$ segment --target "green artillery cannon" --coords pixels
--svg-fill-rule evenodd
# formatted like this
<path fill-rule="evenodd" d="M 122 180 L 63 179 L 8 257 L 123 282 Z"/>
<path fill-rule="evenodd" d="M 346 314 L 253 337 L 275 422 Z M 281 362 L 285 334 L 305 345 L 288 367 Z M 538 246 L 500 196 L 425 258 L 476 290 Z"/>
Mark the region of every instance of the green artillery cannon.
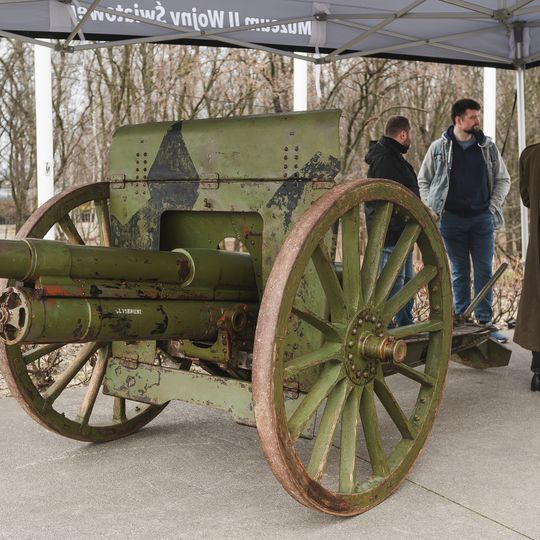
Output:
<path fill-rule="evenodd" d="M 238 422 L 256 425 L 264 454 L 274 474 L 288 492 L 302 504 L 335 515 L 357 515 L 382 501 L 397 488 L 422 450 L 439 406 L 450 357 L 477 369 L 508 364 L 509 353 L 489 339 L 489 329 L 461 321 L 453 330 L 451 285 L 445 251 L 433 219 L 418 198 L 395 183 L 381 180 L 335 182 L 339 171 L 339 111 L 127 126 L 117 131 L 112 144 L 109 181 L 71 189 L 53 198 L 33 214 L 13 241 L 0 241 L 0 366 L 11 391 L 31 416 L 53 432 L 82 441 L 108 441 L 133 433 L 155 417 L 172 399 L 228 410 Z M 407 224 L 386 267 L 379 273 L 382 246 L 392 214 L 398 214 Z M 418 273 L 396 295 L 389 296 L 400 268 L 413 247 L 418 257 Z M 416 324 L 392 328 L 392 318 L 413 297 L 425 307 Z M 378 203 L 369 239 L 362 224 L 361 206 L 369 200 Z M 75 406 L 67 388 L 85 375 L 89 381 L 81 403 Z M 43 367 L 56 361 L 60 366 L 43 377 Z M 57 234 L 57 241 L 43 239 L 50 230 Z M 232 241 L 237 251 L 225 249 Z"/>

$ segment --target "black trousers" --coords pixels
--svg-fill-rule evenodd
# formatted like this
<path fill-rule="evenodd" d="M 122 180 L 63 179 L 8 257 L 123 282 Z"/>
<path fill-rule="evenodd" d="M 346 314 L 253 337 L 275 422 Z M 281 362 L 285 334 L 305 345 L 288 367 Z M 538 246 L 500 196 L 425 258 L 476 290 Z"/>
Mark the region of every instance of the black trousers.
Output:
<path fill-rule="evenodd" d="M 532 351 L 532 357 L 531 370 L 535 373 L 540 373 L 540 352 L 534 351 Z"/>

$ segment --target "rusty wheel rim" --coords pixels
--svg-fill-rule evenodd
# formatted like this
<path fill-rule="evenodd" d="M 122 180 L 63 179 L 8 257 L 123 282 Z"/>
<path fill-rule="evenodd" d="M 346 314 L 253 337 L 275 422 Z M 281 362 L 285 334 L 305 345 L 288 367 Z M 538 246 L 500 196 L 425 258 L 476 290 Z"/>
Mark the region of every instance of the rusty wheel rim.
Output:
<path fill-rule="evenodd" d="M 94 406 L 106 367 L 110 348 L 108 343 L 86 344 L 53 384 L 45 389 L 40 389 L 30 375 L 31 366 L 47 354 L 65 345 L 46 345 L 23 352 L 21 346 L 0 343 L 0 368 L 11 393 L 31 417 L 44 427 L 63 436 L 89 442 L 103 442 L 126 436 L 138 430 L 158 415 L 165 406 L 133 406 L 131 411 L 126 409 L 126 399 L 114 398 L 110 421 L 99 419 L 99 423 L 94 423 L 92 417 Z M 81 243 L 82 239 L 70 215 L 73 210 L 93 204 L 98 218 L 99 236 L 102 245 L 110 245 L 110 222 L 108 204 L 110 183 L 104 182 L 69 189 L 55 196 L 33 213 L 18 232 L 16 238 L 43 238 L 52 227 L 58 225 L 70 243 Z M 95 360 L 86 392 L 77 414 L 71 417 L 61 409 L 57 400 L 64 390 L 65 374 L 76 365 L 82 368 Z M 7 280 L 0 280 L 0 291 L 12 284 Z M 80 372 L 77 368 L 70 381 Z"/>
<path fill-rule="evenodd" d="M 255 413 L 262 450 L 274 474 L 289 494 L 304 505 L 334 515 L 356 515 L 369 509 L 389 496 L 405 478 L 421 451 L 434 421 L 446 378 L 452 331 L 451 285 L 445 253 L 437 227 L 427 210 L 414 195 L 394 182 L 357 180 L 343 183 L 322 197 L 301 217 L 285 240 L 265 287 L 255 338 L 253 369 L 253 396 Z M 316 317 L 296 306 L 295 299 L 308 263 L 314 265 L 329 306 L 328 315 L 320 314 Z M 387 325 L 407 297 L 413 296 L 423 287 L 427 288 L 428 320 L 410 327 L 388 329 Z M 287 355 L 287 335 L 295 318 L 319 329 L 325 338 L 315 349 L 298 357 Z M 423 256 L 424 267 L 398 295 L 388 297 L 396 273 L 415 242 Z M 397 210 L 408 223 L 395 247 L 396 257 L 387 261 L 388 271 L 379 274 L 380 254 L 391 216 Z M 284 390 L 307 369 L 318 370 L 315 381 L 293 413 L 286 412 Z M 426 362 L 423 370 L 402 364 L 403 340 L 411 340 L 420 330 L 426 338 Z M 405 413 L 389 388 L 386 374 L 393 372 L 416 384 L 409 415 Z M 340 284 L 329 256 L 327 236 L 339 219 L 343 230 L 343 276 Z M 369 240 L 361 264 L 359 243 L 360 203 L 377 200 L 377 207 Z M 383 444 L 376 401 L 383 407 L 399 435 L 388 451 Z M 299 435 L 319 409 L 324 409 L 310 448 L 306 451 Z M 331 457 L 337 460 L 337 470 L 332 479 L 326 472 Z M 359 446 L 359 434 L 365 439 L 364 459 Z"/>

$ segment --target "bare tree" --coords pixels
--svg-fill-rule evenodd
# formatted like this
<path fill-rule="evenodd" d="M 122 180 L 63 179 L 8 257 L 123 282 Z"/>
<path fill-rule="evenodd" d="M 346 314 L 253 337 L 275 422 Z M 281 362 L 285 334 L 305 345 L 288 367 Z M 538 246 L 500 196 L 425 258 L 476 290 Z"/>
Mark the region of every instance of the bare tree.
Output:
<path fill-rule="evenodd" d="M 35 189 L 35 171 L 36 167 L 35 154 L 35 123 L 33 89 L 33 58 L 30 47 L 17 41 L 4 41 L 3 52 L 0 56 L 0 139 L 2 147 L 0 158 L 0 182 L 5 183 L 10 187 L 15 209 L 16 227 L 20 227 L 35 207 L 34 199 Z"/>
<path fill-rule="evenodd" d="M 115 130 L 123 124 L 291 111 L 292 105 L 292 59 L 259 51 L 185 46 L 142 44 L 123 48 L 107 48 L 71 55 L 53 54 L 53 78 L 55 145 L 55 166 L 58 191 L 72 184 L 100 181 L 106 178 L 108 149 Z M 386 118 L 392 114 L 406 114 L 415 126 L 415 142 L 407 158 L 418 168 L 429 145 L 450 123 L 450 108 L 453 101 L 466 96 L 481 100 L 482 71 L 478 68 L 370 58 L 358 58 L 322 66 L 320 72 L 321 98 L 311 89 L 309 99 L 312 108 L 339 108 L 343 111 L 341 128 L 343 172 L 348 178 L 365 175 L 364 157 L 370 140 L 380 138 Z M 19 226 L 35 205 L 35 130 L 31 47 L 3 40 L 0 61 L 0 181 L 11 186 Z M 500 71 L 498 77 L 498 145 L 502 150 L 514 183 L 517 179 L 517 133 L 514 109 L 514 74 Z M 499 242 L 508 255 L 516 255 L 520 249 L 519 195 L 514 184 L 505 206 L 506 228 L 499 236 Z M 534 111 L 540 100 L 539 70 L 528 70 L 527 75 L 528 111 Z M 539 127 L 536 114 L 527 116 L 528 138 L 533 143 Z"/>

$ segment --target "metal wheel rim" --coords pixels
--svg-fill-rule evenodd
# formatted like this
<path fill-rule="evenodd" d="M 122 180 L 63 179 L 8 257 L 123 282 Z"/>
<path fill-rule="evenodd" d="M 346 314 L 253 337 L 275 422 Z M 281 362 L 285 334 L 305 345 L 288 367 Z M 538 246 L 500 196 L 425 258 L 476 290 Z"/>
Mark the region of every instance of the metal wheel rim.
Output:
<path fill-rule="evenodd" d="M 438 296 L 431 293 L 432 297 L 451 299 L 451 291 L 449 272 L 444 250 L 436 225 L 427 211 L 411 193 L 394 182 L 357 180 L 343 183 L 322 197 L 302 216 L 286 239 L 267 282 L 261 304 L 255 340 L 253 368 L 253 390 L 254 408 L 262 450 L 274 474 L 290 495 L 303 504 L 326 513 L 345 516 L 358 514 L 378 504 L 392 493 L 404 479 L 420 453 L 431 428 L 442 394 L 446 375 L 451 342 L 451 300 L 440 306 L 445 327 L 435 333 L 439 357 L 436 375 L 427 408 L 413 440 L 402 461 L 392 468 L 388 475 L 374 487 L 358 493 L 341 493 L 327 489 L 311 477 L 296 452 L 287 427 L 282 386 L 283 360 L 280 350 L 278 334 L 284 330 L 293 302 L 289 297 L 297 288 L 300 278 L 292 278 L 296 264 L 307 265 L 315 247 L 336 218 L 343 215 L 365 200 L 380 199 L 381 189 L 391 192 L 391 197 L 385 196 L 386 200 L 401 200 L 424 232 L 429 232 L 429 248 L 435 253 L 440 286 Z"/>
<path fill-rule="evenodd" d="M 40 424 L 49 430 L 69 438 L 90 442 L 104 442 L 126 436 L 138 430 L 158 415 L 166 405 L 158 406 L 149 405 L 130 419 L 107 425 L 84 425 L 68 418 L 62 413 L 47 405 L 40 392 L 31 380 L 21 353 L 21 347 L 17 345 L 10 346 L 0 343 L 0 368 L 11 393 L 30 416 Z M 24 224 L 16 235 L 16 239 L 22 239 L 27 237 L 42 238 L 59 219 L 78 207 L 88 202 L 107 200 L 109 196 L 109 182 L 102 182 L 69 189 L 56 195 L 34 212 Z M 8 280 L 0 280 L 0 291 L 8 286 Z"/>

